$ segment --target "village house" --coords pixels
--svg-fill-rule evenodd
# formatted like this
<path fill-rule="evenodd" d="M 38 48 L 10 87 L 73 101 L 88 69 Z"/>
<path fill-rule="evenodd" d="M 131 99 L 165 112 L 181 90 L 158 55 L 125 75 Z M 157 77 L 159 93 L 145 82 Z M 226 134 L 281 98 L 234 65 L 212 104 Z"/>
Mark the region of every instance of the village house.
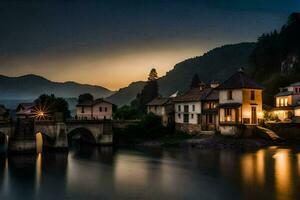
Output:
<path fill-rule="evenodd" d="M 9 110 L 5 108 L 5 106 L 4 105 L 0 105 L 0 122 L 7 121 L 9 120 Z"/>
<path fill-rule="evenodd" d="M 98 99 L 94 100 L 88 100 L 81 102 L 76 105 L 76 118 L 79 119 L 93 120 L 102 119 L 112 119 L 113 109 L 113 104 L 103 99 Z"/>
<path fill-rule="evenodd" d="M 214 89 L 220 84 L 213 83 L 215 84 L 211 84 L 211 88 L 207 89 L 209 90 L 207 96 L 203 97 L 203 99 L 201 99 L 201 103 L 202 109 L 201 114 L 202 115 L 201 124 L 202 128 L 201 126 L 202 131 L 217 131 L 219 127 L 218 109 L 219 101 L 219 94 L 218 90 Z"/>
<path fill-rule="evenodd" d="M 275 107 L 272 111 L 273 114 L 278 117 L 279 120 L 285 122 L 295 122 L 300 123 L 300 82 L 298 82 L 290 85 L 284 88 L 280 88 L 280 92 L 275 95 Z"/>
<path fill-rule="evenodd" d="M 219 126 L 221 134 L 232 135 L 238 134 L 240 130 L 240 125 L 256 126 L 262 118 L 262 92 L 263 88 L 257 83 L 252 80 L 247 76 L 246 76 L 242 70 L 240 70 L 233 75 L 227 80 L 221 84 L 218 88 L 219 92 Z"/>
<path fill-rule="evenodd" d="M 177 97 L 172 101 L 174 101 L 175 115 L 175 123 L 176 129 L 185 132 L 194 134 L 199 133 L 203 130 L 217 130 L 217 112 L 216 108 L 218 100 L 214 88 L 207 86 L 203 83 L 196 87 L 191 89 L 182 95 Z M 215 87 L 214 85 L 211 86 Z"/>
<path fill-rule="evenodd" d="M 23 119 L 34 118 L 35 114 L 35 103 L 21 103 L 17 106 L 16 113 L 17 118 Z"/>
<path fill-rule="evenodd" d="M 152 113 L 162 118 L 162 123 L 164 126 L 168 126 L 172 124 L 174 120 L 174 104 L 172 100 L 172 98 L 168 98 L 158 97 L 154 99 L 147 104 L 147 113 Z"/>

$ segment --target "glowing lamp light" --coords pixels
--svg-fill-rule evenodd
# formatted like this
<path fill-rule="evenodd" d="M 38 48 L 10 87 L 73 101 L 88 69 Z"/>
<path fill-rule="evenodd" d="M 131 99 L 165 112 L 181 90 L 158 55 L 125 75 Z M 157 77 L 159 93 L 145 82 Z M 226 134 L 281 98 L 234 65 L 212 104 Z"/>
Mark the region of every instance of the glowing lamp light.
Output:
<path fill-rule="evenodd" d="M 34 112 L 34 117 L 38 120 L 42 120 L 46 119 L 49 115 L 48 114 L 48 108 L 45 106 L 38 105 L 40 106 L 36 107 L 35 111 Z"/>

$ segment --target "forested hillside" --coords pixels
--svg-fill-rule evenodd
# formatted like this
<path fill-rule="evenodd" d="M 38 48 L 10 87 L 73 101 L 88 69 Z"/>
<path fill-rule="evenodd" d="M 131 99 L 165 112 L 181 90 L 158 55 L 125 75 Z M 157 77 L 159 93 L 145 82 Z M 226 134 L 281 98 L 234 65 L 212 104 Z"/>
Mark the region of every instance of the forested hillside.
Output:
<path fill-rule="evenodd" d="M 300 13 L 292 13 L 289 17 L 287 23 L 283 25 L 280 31 L 275 30 L 271 32 L 266 34 L 262 34 L 258 39 L 257 43 L 250 57 L 251 65 L 250 72 L 253 77 L 254 78 L 265 86 L 264 97 L 265 103 L 272 105 L 273 103 L 273 95 L 277 93 L 279 87 L 283 87 L 288 85 L 291 83 L 300 81 L 300 66 L 299 62 L 300 54 Z"/>

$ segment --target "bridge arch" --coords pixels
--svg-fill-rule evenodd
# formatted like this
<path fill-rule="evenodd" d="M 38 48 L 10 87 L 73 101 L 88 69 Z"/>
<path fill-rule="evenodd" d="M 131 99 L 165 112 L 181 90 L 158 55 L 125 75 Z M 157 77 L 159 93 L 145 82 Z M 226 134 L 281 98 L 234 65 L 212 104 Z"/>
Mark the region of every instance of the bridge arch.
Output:
<path fill-rule="evenodd" d="M 96 139 L 93 133 L 89 128 L 83 127 L 77 127 L 75 128 L 74 128 L 67 133 L 68 143 L 70 145 L 72 140 L 75 138 L 76 138 L 83 142 L 83 143 L 96 144 Z"/>

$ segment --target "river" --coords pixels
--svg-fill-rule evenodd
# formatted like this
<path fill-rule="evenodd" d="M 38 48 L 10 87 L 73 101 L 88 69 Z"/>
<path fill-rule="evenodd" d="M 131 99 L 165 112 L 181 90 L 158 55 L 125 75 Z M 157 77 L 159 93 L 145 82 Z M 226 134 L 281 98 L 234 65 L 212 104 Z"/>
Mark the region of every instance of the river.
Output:
<path fill-rule="evenodd" d="M 14 156 L 7 156 L 3 153 L 0 159 L 0 199 L 20 199 L 24 200 L 35 199 L 76 199 L 80 200 L 93 199 L 199 199 L 207 200 L 222 199 L 268 199 L 289 200 L 300 199 L 300 149 L 277 147 L 271 147 L 254 151 L 241 152 L 229 150 L 218 150 L 182 149 L 162 149 L 158 148 L 136 149 L 114 149 L 109 147 L 95 148 L 81 148 L 72 149 L 69 153 L 63 153 Z"/>

